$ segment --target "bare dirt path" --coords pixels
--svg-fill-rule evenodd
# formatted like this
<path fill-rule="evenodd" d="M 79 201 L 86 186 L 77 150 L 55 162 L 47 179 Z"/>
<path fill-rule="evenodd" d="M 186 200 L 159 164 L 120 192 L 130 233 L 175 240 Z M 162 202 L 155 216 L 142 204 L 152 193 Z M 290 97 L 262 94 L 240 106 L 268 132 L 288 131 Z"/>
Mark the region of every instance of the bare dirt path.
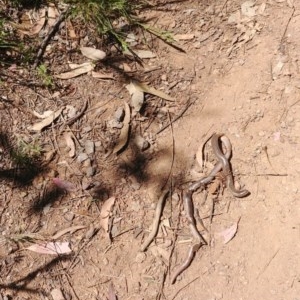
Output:
<path fill-rule="evenodd" d="M 112 282 L 119 299 L 217 300 L 222 299 L 299 299 L 300 287 L 300 214 L 299 196 L 300 78 L 299 68 L 300 32 L 300 4 L 296 1 L 269 1 L 265 2 L 225 1 L 221 3 L 200 3 L 196 1 L 175 2 L 166 3 L 150 13 L 157 26 L 173 32 L 180 38 L 179 44 L 186 52 L 181 52 L 161 42 L 156 42 L 157 58 L 150 60 L 147 66 L 161 67 L 149 76 L 152 85 L 162 88 L 176 99 L 175 103 L 167 103 L 158 112 L 168 123 L 168 114 L 173 119 L 189 100 L 194 103 L 177 122 L 156 136 L 157 124 L 144 131 L 142 125 L 139 132 L 151 142 L 150 149 L 140 153 L 131 148 L 115 158 L 102 151 L 103 139 L 99 131 L 104 130 L 99 119 L 111 116 L 120 105 L 120 97 L 128 99 L 128 95 L 117 85 L 102 82 L 97 84 L 82 78 L 75 82 L 81 94 L 91 96 L 91 106 L 105 99 L 112 100 L 105 110 L 86 112 L 86 123 L 77 129 L 88 131 L 87 126 L 96 123 L 92 136 L 97 145 L 94 160 L 99 168 L 92 182 L 100 183 L 97 196 L 103 200 L 115 196 L 113 234 L 112 244 L 98 224 L 101 206 L 88 201 L 89 192 L 85 193 L 79 201 L 74 194 L 52 204 L 50 210 L 39 216 L 39 225 L 42 232 L 52 232 L 56 229 L 84 223 L 89 229 L 85 233 L 72 234 L 68 239 L 75 248 L 75 254 L 71 260 L 63 260 L 54 266 L 51 261 L 34 254 L 21 263 L 18 271 L 25 277 L 20 279 L 15 265 L 9 264 L 12 269 L 1 267 L 1 289 L 3 295 L 11 295 L 16 299 L 50 299 L 49 291 L 55 287 L 63 290 L 67 299 L 108 299 L 109 286 Z M 195 157 L 199 148 L 213 132 L 222 132 L 229 137 L 233 146 L 232 163 L 236 181 L 252 193 L 244 199 L 235 199 L 226 188 L 215 202 L 215 215 L 210 225 L 211 201 L 204 201 L 204 193 L 194 194 L 194 202 L 200 213 L 209 232 L 201 231 L 209 243 L 198 251 L 190 267 L 171 285 L 170 276 L 185 258 L 191 239 L 181 204 L 180 195 L 183 184 L 200 176 Z M 157 238 L 144 254 L 138 250 L 149 232 L 160 189 L 168 179 L 171 184 L 171 196 L 167 198 Z M 73 181 L 80 181 L 84 172 L 69 161 L 72 171 L 64 165 L 63 152 L 56 164 L 59 176 L 73 174 Z M 222 232 L 237 222 L 239 227 L 235 236 L 228 244 L 223 243 Z M 213 156 L 209 151 L 206 173 L 214 163 Z M 14 193 L 8 188 L 1 187 L 8 197 Z M 5 210 L 9 215 L 17 204 L 9 202 L 11 208 Z M 30 279 L 25 275 L 39 269 Z M 104 146 L 111 141 L 104 140 Z M 161 102 L 154 102 L 153 107 Z"/>

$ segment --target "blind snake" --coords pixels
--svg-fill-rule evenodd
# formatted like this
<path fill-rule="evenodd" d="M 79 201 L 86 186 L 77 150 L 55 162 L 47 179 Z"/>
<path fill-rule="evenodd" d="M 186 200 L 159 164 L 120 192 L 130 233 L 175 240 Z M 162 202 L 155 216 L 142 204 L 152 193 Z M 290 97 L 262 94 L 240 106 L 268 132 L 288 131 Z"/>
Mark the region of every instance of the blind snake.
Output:
<path fill-rule="evenodd" d="M 192 194 L 198 189 L 203 188 L 214 179 L 218 172 L 220 172 L 222 169 L 226 176 L 226 184 L 233 196 L 240 198 L 244 197 L 250 194 L 248 190 L 238 190 L 234 187 L 234 183 L 230 165 L 229 160 L 231 156 L 232 150 L 232 146 L 230 140 L 226 136 L 222 134 L 218 134 L 214 133 L 211 139 L 211 143 L 214 153 L 218 160 L 218 161 L 214 167 L 211 171 L 208 176 L 202 177 L 201 179 L 190 185 L 186 191 L 183 191 L 183 196 L 182 194 L 184 208 L 192 235 L 197 240 L 194 244 L 190 246 L 187 257 L 183 263 L 178 267 L 171 279 L 171 284 L 175 283 L 176 279 L 191 263 L 196 253 L 201 246 L 207 243 L 199 232 L 197 228 L 196 223 L 194 216 L 194 207 L 192 199 Z M 223 143 L 226 149 L 224 154 L 219 143 L 219 139 Z"/>

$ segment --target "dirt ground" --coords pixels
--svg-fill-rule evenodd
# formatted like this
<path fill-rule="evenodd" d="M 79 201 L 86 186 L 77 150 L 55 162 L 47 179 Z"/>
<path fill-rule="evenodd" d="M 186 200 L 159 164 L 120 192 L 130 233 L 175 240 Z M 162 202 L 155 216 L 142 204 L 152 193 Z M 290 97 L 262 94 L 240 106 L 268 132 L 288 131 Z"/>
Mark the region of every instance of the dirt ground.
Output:
<path fill-rule="evenodd" d="M 143 60 L 143 66 L 127 58 L 119 59 L 114 51 L 98 69 L 114 74 L 115 80 L 101 80 L 85 75 L 62 82 L 65 87 L 59 94 L 18 83 L 3 84 L 0 101 L 1 117 L 0 178 L 0 230 L 3 237 L 0 246 L 0 299 L 52 299 L 51 293 L 55 289 L 61 289 L 65 299 L 110 299 L 129 300 L 167 299 L 186 300 L 255 299 L 300 300 L 300 205 L 299 201 L 300 149 L 300 65 L 300 1 L 229 1 L 166 1 L 143 13 L 153 25 L 173 33 L 184 52 L 148 35 L 144 37 L 156 57 Z M 242 188 L 248 189 L 251 194 L 243 199 L 234 198 L 225 186 L 215 198 L 210 188 L 218 179 L 208 187 L 207 192 L 197 192 L 192 196 L 207 231 L 198 227 L 208 244 L 198 250 L 190 266 L 171 284 L 170 277 L 186 257 L 192 238 L 182 205 L 181 193 L 186 186 L 210 171 L 216 161 L 208 141 L 203 150 L 206 158 L 204 170 L 198 163 L 203 145 L 214 132 L 224 133 L 231 141 L 233 148 L 231 163 L 236 183 Z M 141 81 L 172 96 L 176 101 L 168 101 L 146 94 L 144 107 L 139 114 L 131 113 L 131 127 L 128 145 L 119 155 L 111 153 L 121 131 L 112 124 L 117 111 L 130 101 L 130 96 L 124 85 L 129 83 L 130 78 Z M 88 106 L 83 116 L 68 126 L 62 116 L 40 133 L 33 133 L 27 128 L 38 120 L 31 111 L 57 110 L 64 107 L 64 119 L 66 108 L 80 110 L 88 99 Z M 82 226 L 60 236 L 56 241 L 69 242 L 72 253 L 67 255 L 45 255 L 26 250 L 28 246 L 40 239 L 51 241 L 55 233 L 76 226 Z M 29 144 L 39 143 L 44 159 L 18 168 L 12 162 L 12 150 L 20 139 Z M 170 190 L 164 207 L 157 236 L 144 253 L 139 250 L 150 231 L 157 202 L 162 193 L 162 188 Z M 114 201 L 108 222 L 110 236 L 103 228 L 103 206 L 107 199 Z M 66 133 L 71 133 L 76 145 L 76 156 L 70 157 L 66 142 Z M 52 178 L 59 178 L 73 184 L 68 193 L 56 186 Z M 225 245 L 223 237 L 226 230 L 237 224 L 238 228 L 233 238 Z M 53 60 L 50 65 L 58 74 L 62 69 L 62 61 Z M 158 130 L 180 115 L 179 119 L 159 134 Z M 215 210 L 211 220 L 212 202 Z M 23 73 L 17 68 L 11 72 Z"/>

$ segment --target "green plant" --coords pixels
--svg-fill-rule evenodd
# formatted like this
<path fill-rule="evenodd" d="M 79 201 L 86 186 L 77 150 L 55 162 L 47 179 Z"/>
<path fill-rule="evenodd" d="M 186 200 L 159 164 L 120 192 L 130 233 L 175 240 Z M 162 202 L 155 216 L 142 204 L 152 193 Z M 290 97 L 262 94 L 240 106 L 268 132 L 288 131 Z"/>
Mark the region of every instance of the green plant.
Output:
<path fill-rule="evenodd" d="M 118 19 L 122 19 L 126 24 L 131 25 L 137 24 L 136 19 L 134 15 L 134 11 L 139 8 L 143 5 L 144 1 L 122 0 L 85 0 L 81 1 L 77 0 L 64 0 L 67 4 L 71 5 L 72 9 L 71 17 L 75 18 L 77 17 L 81 18 L 88 24 L 94 26 L 99 35 L 109 35 L 115 38 L 120 45 L 124 48 L 127 48 L 124 37 L 121 32 L 120 28 L 118 29 L 114 25 L 114 21 Z"/>
<path fill-rule="evenodd" d="M 20 138 L 21 139 L 18 139 L 16 148 L 13 149 L 10 154 L 13 161 L 16 165 L 23 166 L 29 165 L 36 159 L 41 156 L 41 148 L 37 141 L 33 141 L 29 143 Z"/>
<path fill-rule="evenodd" d="M 52 77 L 49 73 L 47 67 L 43 64 L 42 64 L 37 67 L 37 69 L 38 75 L 42 81 L 45 86 L 49 87 L 53 87 L 54 85 Z"/>

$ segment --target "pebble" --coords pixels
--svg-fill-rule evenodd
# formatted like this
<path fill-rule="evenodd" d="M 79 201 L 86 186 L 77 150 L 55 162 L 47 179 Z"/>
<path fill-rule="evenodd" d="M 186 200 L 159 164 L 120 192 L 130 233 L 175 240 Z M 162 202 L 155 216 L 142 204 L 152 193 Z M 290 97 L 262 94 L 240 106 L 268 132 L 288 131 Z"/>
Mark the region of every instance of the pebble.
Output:
<path fill-rule="evenodd" d="M 73 212 L 67 212 L 64 216 L 65 219 L 70 222 L 71 221 L 74 219 L 75 215 Z"/>
<path fill-rule="evenodd" d="M 142 136 L 138 135 L 136 137 L 135 135 L 134 141 L 137 147 L 142 151 L 144 151 L 150 147 L 150 143 L 145 139 Z"/>
<path fill-rule="evenodd" d="M 85 150 L 86 154 L 93 154 L 95 150 L 95 145 L 93 141 L 89 140 L 87 140 L 84 145 Z"/>
<path fill-rule="evenodd" d="M 77 156 L 77 160 L 80 164 L 81 163 L 88 159 L 88 155 L 85 153 L 79 153 L 78 158 Z"/>
<path fill-rule="evenodd" d="M 112 128 L 121 129 L 123 127 L 123 123 L 117 121 L 117 120 L 114 119 L 107 122 L 108 127 Z"/>
<path fill-rule="evenodd" d="M 91 177 L 95 175 L 96 169 L 92 166 L 88 167 L 87 167 L 86 171 L 86 175 L 87 177 Z"/>
<path fill-rule="evenodd" d="M 121 107 L 119 107 L 116 111 L 114 115 L 115 120 L 118 122 L 122 122 L 125 115 L 125 112 L 123 108 Z"/>
<path fill-rule="evenodd" d="M 137 263 L 141 263 L 145 261 L 146 257 L 146 254 L 142 252 L 138 252 L 140 253 L 137 253 L 135 260 Z"/>

